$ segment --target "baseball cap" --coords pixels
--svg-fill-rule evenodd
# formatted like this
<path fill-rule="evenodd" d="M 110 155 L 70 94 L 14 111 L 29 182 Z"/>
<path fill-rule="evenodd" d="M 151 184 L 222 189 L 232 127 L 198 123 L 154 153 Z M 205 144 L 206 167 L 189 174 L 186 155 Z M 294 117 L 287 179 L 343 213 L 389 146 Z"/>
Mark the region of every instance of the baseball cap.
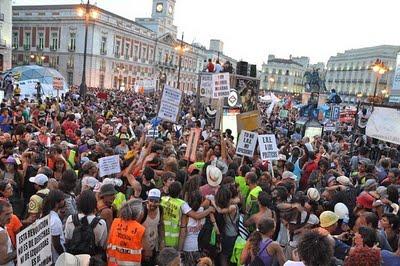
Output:
<path fill-rule="evenodd" d="M 36 176 L 28 178 L 30 179 L 28 180 L 32 183 L 42 186 L 47 182 L 48 182 L 48 177 L 46 175 L 42 174 L 37 174 Z"/>
<path fill-rule="evenodd" d="M 377 186 L 378 184 L 376 180 L 374 179 L 370 179 L 366 180 L 365 184 L 361 186 L 364 188 L 372 188 L 373 186 Z"/>
<path fill-rule="evenodd" d="M 278 161 L 286 161 L 287 160 L 285 155 L 283 154 L 279 154 L 278 157 Z"/>
<path fill-rule="evenodd" d="M 339 216 L 333 212 L 331 211 L 326 211 L 322 212 L 319 218 L 320 220 L 320 225 L 322 228 L 326 228 L 335 224 L 339 220 Z"/>
<path fill-rule="evenodd" d="M 161 197 L 161 193 L 159 189 L 153 188 L 155 189 L 152 189 L 149 191 L 147 199 L 150 200 L 157 200 L 159 201 Z"/>

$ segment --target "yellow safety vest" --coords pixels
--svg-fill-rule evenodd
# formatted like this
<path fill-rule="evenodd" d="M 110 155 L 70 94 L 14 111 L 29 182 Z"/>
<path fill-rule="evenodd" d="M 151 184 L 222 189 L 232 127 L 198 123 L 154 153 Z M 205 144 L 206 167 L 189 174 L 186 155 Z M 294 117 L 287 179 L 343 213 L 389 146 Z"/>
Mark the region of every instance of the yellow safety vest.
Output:
<path fill-rule="evenodd" d="M 180 228 L 181 212 L 181 207 L 184 203 L 184 201 L 176 198 L 172 198 L 168 196 L 164 196 L 161 200 L 161 205 L 163 209 L 163 217 L 165 236 L 165 245 L 168 247 L 178 248 Z"/>

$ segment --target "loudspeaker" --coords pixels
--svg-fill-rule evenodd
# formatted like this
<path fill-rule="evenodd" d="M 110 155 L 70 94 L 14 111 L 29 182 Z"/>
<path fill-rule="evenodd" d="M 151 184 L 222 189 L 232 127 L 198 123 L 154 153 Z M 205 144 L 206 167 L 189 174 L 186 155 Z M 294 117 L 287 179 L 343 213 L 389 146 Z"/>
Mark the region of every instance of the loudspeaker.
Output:
<path fill-rule="evenodd" d="M 250 77 L 257 77 L 257 69 L 256 65 L 250 65 Z"/>
<path fill-rule="evenodd" d="M 238 75 L 247 76 L 248 74 L 248 62 L 240 61 L 238 62 L 237 63 L 237 67 L 236 72 Z"/>

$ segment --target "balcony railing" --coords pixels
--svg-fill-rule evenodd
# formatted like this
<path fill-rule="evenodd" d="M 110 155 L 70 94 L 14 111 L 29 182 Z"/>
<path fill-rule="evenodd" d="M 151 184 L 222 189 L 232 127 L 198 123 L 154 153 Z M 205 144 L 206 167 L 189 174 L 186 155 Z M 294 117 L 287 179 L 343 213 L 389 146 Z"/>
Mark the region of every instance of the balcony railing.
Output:
<path fill-rule="evenodd" d="M 125 54 L 124 57 L 126 60 L 129 60 L 129 55 Z"/>
<path fill-rule="evenodd" d="M 5 20 L 5 16 L 4 13 L 0 13 L 0 21 L 4 21 Z"/>
<path fill-rule="evenodd" d="M 30 44 L 25 44 L 23 45 L 24 49 L 24 50 L 29 51 L 31 47 Z"/>
<path fill-rule="evenodd" d="M 57 51 L 58 47 L 53 45 L 51 47 L 50 45 L 50 50 L 53 51 Z"/>
<path fill-rule="evenodd" d="M 106 55 L 107 53 L 107 51 L 103 49 L 101 49 L 100 52 L 101 55 Z"/>
<path fill-rule="evenodd" d="M 38 51 L 42 51 L 44 47 L 42 46 L 37 46 L 36 49 Z"/>
<path fill-rule="evenodd" d="M 117 52 L 118 53 L 114 53 L 114 55 L 116 58 L 120 58 L 121 54 Z"/>

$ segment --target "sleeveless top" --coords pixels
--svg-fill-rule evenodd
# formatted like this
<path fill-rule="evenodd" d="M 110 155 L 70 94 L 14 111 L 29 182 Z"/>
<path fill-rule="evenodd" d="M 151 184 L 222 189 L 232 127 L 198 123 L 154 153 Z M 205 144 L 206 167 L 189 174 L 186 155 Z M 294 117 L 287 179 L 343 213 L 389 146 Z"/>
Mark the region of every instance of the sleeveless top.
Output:
<path fill-rule="evenodd" d="M 232 215 L 228 213 L 223 215 L 224 223 L 225 221 L 225 225 L 224 232 L 225 230 L 225 235 L 229 237 L 233 237 L 238 235 L 238 227 L 237 227 L 239 216 L 239 212 L 237 207 L 233 218 Z"/>
<path fill-rule="evenodd" d="M 301 177 L 301 170 L 299 162 L 299 157 L 294 163 L 293 160 L 292 156 L 287 160 L 293 163 L 294 164 L 294 168 L 293 173 L 297 176 L 297 180 L 296 182 L 297 184 Z"/>
<path fill-rule="evenodd" d="M 272 239 L 268 238 L 266 239 L 264 241 L 264 239 L 259 242 L 259 251 L 258 255 L 259 257 L 263 262 L 265 266 L 269 266 L 272 265 L 273 260 L 273 256 L 272 256 L 268 253 L 267 248 L 273 241 Z"/>
<path fill-rule="evenodd" d="M 158 250 L 158 227 L 160 220 L 160 211 L 158 207 L 156 216 L 154 219 L 147 215 L 146 219 L 142 224 L 146 229 L 144 234 L 143 241 L 143 248 L 145 253 L 148 253 L 145 255 L 152 255 L 152 252 Z"/>
<path fill-rule="evenodd" d="M 12 243 L 10 238 L 7 232 L 8 231 L 4 229 L 6 228 L 0 227 L 0 232 L 1 232 L 5 230 L 7 235 L 7 254 L 9 254 L 13 252 Z M 15 265 L 13 261 L 11 261 L 5 264 L 1 264 L 0 266 L 13 266 Z"/>

